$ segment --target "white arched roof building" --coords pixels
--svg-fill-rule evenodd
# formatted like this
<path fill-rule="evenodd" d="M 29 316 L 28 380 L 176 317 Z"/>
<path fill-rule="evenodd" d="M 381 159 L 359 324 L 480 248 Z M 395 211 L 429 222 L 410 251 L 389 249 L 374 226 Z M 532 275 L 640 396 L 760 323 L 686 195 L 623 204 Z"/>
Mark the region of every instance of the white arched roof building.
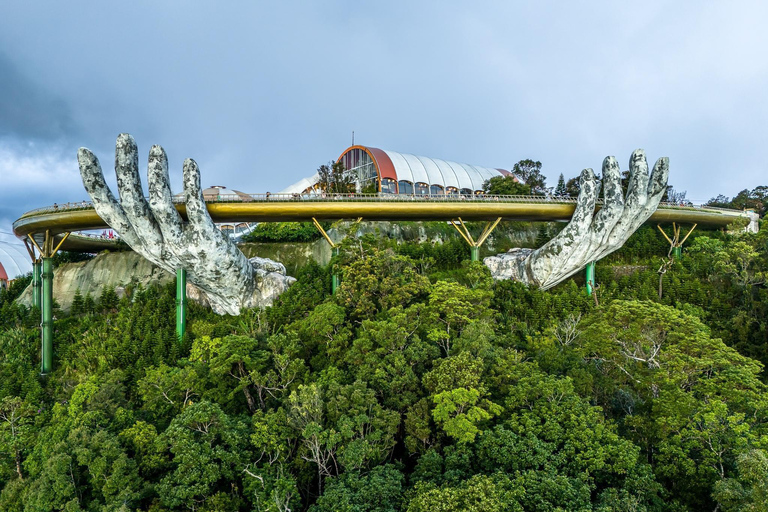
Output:
<path fill-rule="evenodd" d="M 14 279 L 31 271 L 32 267 L 30 258 L 23 246 L 18 240 L 9 241 L 0 239 L 0 262 L 5 270 L 9 279 Z"/>
<path fill-rule="evenodd" d="M 346 149 L 338 159 L 348 172 L 354 173 L 361 189 L 375 183 L 377 192 L 424 195 L 457 194 L 469 195 L 481 192 L 484 182 L 493 177 L 511 175 L 507 170 L 485 167 L 402 153 L 365 146 L 355 145 Z M 311 191 L 318 181 L 318 175 L 304 179 L 285 189 L 280 193 L 302 193 Z"/>

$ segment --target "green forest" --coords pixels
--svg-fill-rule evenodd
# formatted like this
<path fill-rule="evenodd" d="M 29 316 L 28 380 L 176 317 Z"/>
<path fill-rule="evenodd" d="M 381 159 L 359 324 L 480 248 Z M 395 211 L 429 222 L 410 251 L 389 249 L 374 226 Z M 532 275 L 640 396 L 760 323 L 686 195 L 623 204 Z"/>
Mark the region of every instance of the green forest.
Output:
<path fill-rule="evenodd" d="M 620 250 L 597 263 L 595 294 L 586 295 L 583 272 L 546 293 L 514 282 L 494 282 L 481 262 L 469 262 L 469 247 L 457 239 L 441 244 L 396 241 L 372 235 L 346 237 L 328 267 L 309 263 L 298 272 L 298 281 L 267 310 L 247 310 L 240 317 L 220 316 L 191 303 L 185 338 L 175 338 L 175 286 L 130 289 L 122 299 L 110 288 L 99 297 L 78 295 L 70 312 L 56 311 L 54 373 L 40 377 L 40 312 L 14 303 L 29 280 L 19 279 L 0 299 L 0 511 L 12 511 L 484 511 L 768 511 L 768 397 L 764 367 L 768 362 L 768 225 L 757 234 L 696 229 L 684 245 L 682 258 L 671 259 L 669 244 L 654 226 L 644 226 Z M 331 294 L 331 274 L 340 275 L 340 289 Z"/>

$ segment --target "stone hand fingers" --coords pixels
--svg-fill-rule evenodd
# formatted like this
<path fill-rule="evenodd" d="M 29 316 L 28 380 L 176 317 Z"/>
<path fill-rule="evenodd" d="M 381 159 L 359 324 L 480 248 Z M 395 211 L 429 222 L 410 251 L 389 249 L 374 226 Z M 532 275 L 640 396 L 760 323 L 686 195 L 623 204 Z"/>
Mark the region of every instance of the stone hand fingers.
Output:
<path fill-rule="evenodd" d="M 654 199 L 658 196 L 659 201 L 666 190 L 669 176 L 669 161 L 668 157 L 661 157 L 655 163 L 648 186 L 648 192 L 647 192 L 649 199 Z"/>
<path fill-rule="evenodd" d="M 200 171 L 198 166 L 194 160 L 190 159 L 186 159 L 183 166 L 183 176 L 187 218 L 194 231 L 201 235 L 210 237 L 215 235 L 217 231 L 206 207 L 200 182 Z"/>
<path fill-rule="evenodd" d="M 148 168 L 149 205 L 165 240 L 172 244 L 178 244 L 183 234 L 183 225 L 182 220 L 175 207 L 171 190 L 167 156 L 162 147 L 156 145 L 151 148 L 149 156 Z"/>
<path fill-rule="evenodd" d="M 101 167 L 97 158 L 90 150 L 81 147 L 78 151 L 78 162 L 82 181 L 87 193 L 91 197 L 96 213 L 124 239 L 126 243 L 138 249 L 143 249 L 143 245 L 127 216 L 107 185 Z"/>
<path fill-rule="evenodd" d="M 583 253 L 589 250 L 589 239 L 597 195 L 597 183 L 592 169 L 586 169 L 581 172 L 580 185 L 580 190 L 575 210 L 572 219 L 563 231 L 529 256 L 529 265 L 541 287 L 545 287 L 549 282 L 555 284 L 563 279 L 572 272 L 574 264 L 578 269 L 578 263 L 583 257 Z"/>
<path fill-rule="evenodd" d="M 138 165 L 138 149 L 134 140 L 130 135 L 124 133 L 119 135 L 116 142 L 115 161 L 115 168 L 121 205 L 126 215 L 136 231 L 144 240 L 146 250 L 159 258 L 161 257 L 162 241 L 162 235 L 151 213 L 148 203 L 144 197 Z"/>
<path fill-rule="evenodd" d="M 621 184 L 621 173 L 619 165 L 614 156 L 605 157 L 602 170 L 603 178 L 603 194 L 604 200 L 602 208 L 596 215 L 594 225 L 594 230 L 599 233 L 602 232 L 609 232 L 618 221 L 624 208 L 624 196 Z"/>
<path fill-rule="evenodd" d="M 626 200 L 625 205 L 629 211 L 635 210 L 640 206 L 644 205 L 647 199 L 648 187 L 648 167 L 644 150 L 638 149 L 633 152 L 630 158 L 630 174 Z"/>
<path fill-rule="evenodd" d="M 640 227 L 656 209 L 666 189 L 669 171 L 668 157 L 662 157 L 657 160 L 644 192 L 645 200 L 638 204 L 634 205 L 633 214 L 629 219 L 628 234 L 622 242 L 626 240 L 636 229 Z"/>

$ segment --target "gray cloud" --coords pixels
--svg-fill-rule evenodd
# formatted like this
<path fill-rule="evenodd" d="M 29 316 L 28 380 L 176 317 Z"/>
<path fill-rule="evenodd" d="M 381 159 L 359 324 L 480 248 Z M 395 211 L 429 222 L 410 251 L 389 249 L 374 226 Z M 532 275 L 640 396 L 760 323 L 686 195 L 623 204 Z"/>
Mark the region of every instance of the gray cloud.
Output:
<path fill-rule="evenodd" d="M 173 180 L 180 185 L 182 159 L 193 156 L 200 164 L 205 185 L 219 184 L 250 192 L 276 191 L 307 175 L 349 146 L 353 129 L 359 144 L 506 169 L 522 158 L 540 159 L 553 185 L 560 171 L 570 178 L 586 167 L 598 168 L 608 153 L 625 162 L 633 149 L 643 146 L 651 158 L 665 155 L 671 158 L 671 183 L 702 201 L 721 192 L 730 195 L 764 181 L 763 133 L 768 117 L 764 93 L 768 88 L 768 63 L 761 54 L 768 45 L 768 8 L 758 1 L 721 4 L 650 1 L 637 6 L 605 1 L 574 4 L 550 1 L 525 4 L 505 2 L 332 2 L 295 4 L 291 2 L 166 2 L 98 3 L 75 0 L 64 3 L 9 3 L 0 16 L 0 89 L 13 101 L 0 100 L 0 174 L 13 177 L 13 192 L 0 190 L 0 215 L 12 218 L 35 206 L 84 198 L 73 158 L 78 146 L 88 146 L 110 168 L 115 137 L 123 130 L 133 134 L 145 159 L 150 146 L 159 142 L 168 150 Z"/>
<path fill-rule="evenodd" d="M 70 107 L 64 98 L 59 97 L 44 84 L 36 82 L 33 77 L 27 76 L 0 50 L 0 120 L 0 137 L 10 137 L 20 139 L 32 139 L 55 140 L 71 136 L 74 131 L 74 121 L 71 114 Z"/>

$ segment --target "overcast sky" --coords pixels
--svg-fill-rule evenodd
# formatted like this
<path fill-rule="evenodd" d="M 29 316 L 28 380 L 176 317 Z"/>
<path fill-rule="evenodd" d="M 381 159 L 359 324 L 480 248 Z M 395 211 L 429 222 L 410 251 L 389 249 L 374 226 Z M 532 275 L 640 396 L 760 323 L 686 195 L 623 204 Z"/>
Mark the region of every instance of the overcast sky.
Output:
<path fill-rule="evenodd" d="M 768 184 L 764 152 L 768 120 L 768 2 L 645 1 L 634 6 L 627 2 L 517 2 L 387 1 L 264 2 L 158 1 L 106 2 L 5 0 L 0 5 L 0 238 L 11 231 L 11 222 L 27 210 L 48 204 L 87 199 L 77 171 L 76 152 L 81 145 L 92 149 L 111 172 L 115 137 L 122 131 L 135 136 L 144 163 L 151 144 L 162 144 L 168 152 L 173 178 L 180 188 L 182 160 L 191 156 L 201 165 L 203 185 L 220 185 L 253 193 L 278 190 L 312 173 L 351 144 L 352 130 L 357 144 L 490 167 L 510 168 L 522 158 L 540 160 L 552 186 L 561 172 L 568 179 L 587 166 L 599 169 L 605 155 L 616 155 L 625 167 L 632 149 L 644 147 L 650 159 L 670 156 L 670 183 L 702 202 L 720 193 L 731 196 L 743 189 Z"/>

